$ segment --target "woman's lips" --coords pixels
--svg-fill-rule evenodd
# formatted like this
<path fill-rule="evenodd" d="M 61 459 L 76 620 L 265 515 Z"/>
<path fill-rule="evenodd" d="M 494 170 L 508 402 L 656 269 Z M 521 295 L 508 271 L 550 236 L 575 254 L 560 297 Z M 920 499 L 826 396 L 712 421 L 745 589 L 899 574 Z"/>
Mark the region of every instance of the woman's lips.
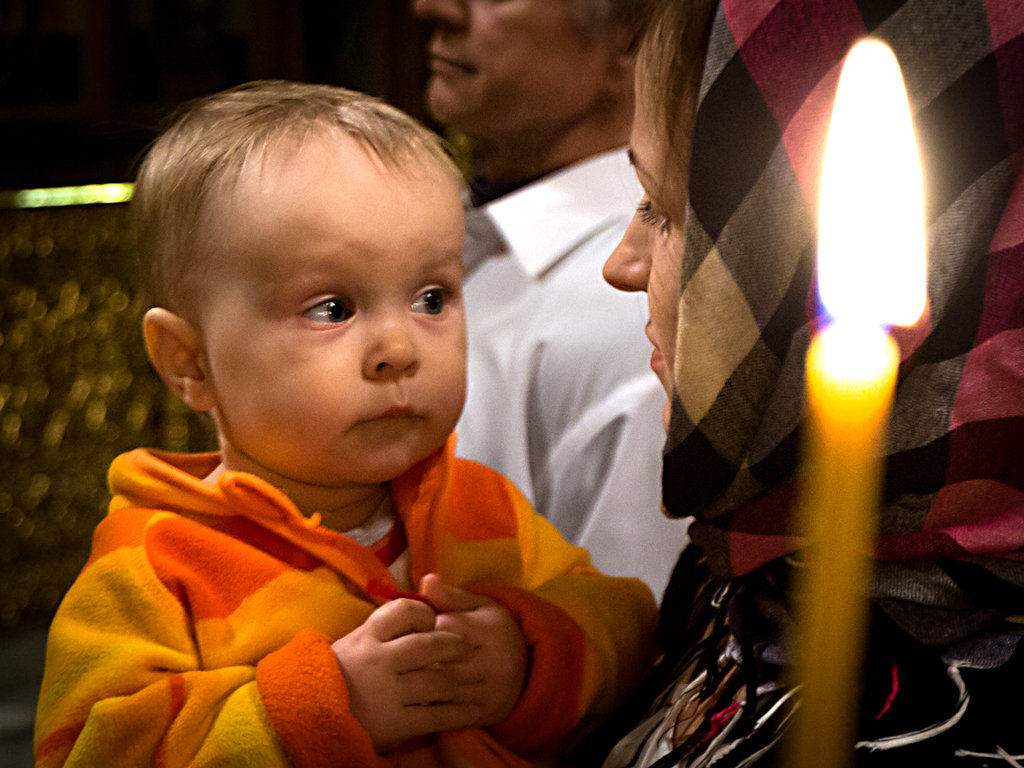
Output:
<path fill-rule="evenodd" d="M 645 328 L 645 334 L 653 348 L 650 365 L 653 370 L 661 377 L 666 369 L 666 365 L 664 357 L 657 342 L 653 336 L 651 324 L 649 322 Z"/>
<path fill-rule="evenodd" d="M 657 376 L 668 393 L 671 393 L 672 385 L 672 372 L 669 370 L 667 361 L 651 332 L 651 327 L 649 324 L 644 331 L 653 347 L 650 360 L 650 367 Z"/>
<path fill-rule="evenodd" d="M 655 346 L 651 355 L 650 366 L 655 373 L 661 378 L 667 371 L 666 363 L 661 351 Z"/>

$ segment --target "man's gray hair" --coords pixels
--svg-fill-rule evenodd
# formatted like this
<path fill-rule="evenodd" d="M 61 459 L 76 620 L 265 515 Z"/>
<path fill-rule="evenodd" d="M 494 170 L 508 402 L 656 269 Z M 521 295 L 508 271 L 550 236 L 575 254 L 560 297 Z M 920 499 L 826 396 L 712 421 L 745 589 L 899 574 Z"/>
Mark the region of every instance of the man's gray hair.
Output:
<path fill-rule="evenodd" d="M 629 49 L 634 50 L 638 43 L 647 24 L 656 0 L 572 0 L 574 15 L 581 28 L 591 31 L 603 30 L 609 27 L 617 27 L 626 32 Z"/>

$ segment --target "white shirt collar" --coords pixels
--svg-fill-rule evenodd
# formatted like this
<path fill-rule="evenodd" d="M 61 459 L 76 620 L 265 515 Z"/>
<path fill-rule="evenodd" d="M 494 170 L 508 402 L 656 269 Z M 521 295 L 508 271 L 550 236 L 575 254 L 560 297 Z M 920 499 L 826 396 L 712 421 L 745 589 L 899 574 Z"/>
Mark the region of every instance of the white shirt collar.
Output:
<path fill-rule="evenodd" d="M 610 220 L 620 218 L 623 208 L 637 205 L 642 196 L 642 190 L 630 165 L 626 151 L 622 148 L 603 153 L 548 175 L 524 187 L 483 206 L 514 255 L 527 273 L 534 277 L 543 273 L 579 243 L 587 239 Z"/>

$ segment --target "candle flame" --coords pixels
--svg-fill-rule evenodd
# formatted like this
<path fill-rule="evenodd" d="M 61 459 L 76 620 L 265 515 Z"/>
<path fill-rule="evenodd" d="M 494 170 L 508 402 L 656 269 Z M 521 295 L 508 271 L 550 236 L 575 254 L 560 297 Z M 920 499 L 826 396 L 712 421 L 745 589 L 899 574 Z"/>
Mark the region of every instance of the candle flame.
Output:
<path fill-rule="evenodd" d="M 842 67 L 826 145 L 822 175 L 819 218 L 819 289 L 822 301 L 835 319 L 869 323 L 880 326 L 913 324 L 920 317 L 926 302 L 925 232 L 922 173 L 903 78 L 895 55 L 885 43 L 867 38 L 852 48 Z"/>

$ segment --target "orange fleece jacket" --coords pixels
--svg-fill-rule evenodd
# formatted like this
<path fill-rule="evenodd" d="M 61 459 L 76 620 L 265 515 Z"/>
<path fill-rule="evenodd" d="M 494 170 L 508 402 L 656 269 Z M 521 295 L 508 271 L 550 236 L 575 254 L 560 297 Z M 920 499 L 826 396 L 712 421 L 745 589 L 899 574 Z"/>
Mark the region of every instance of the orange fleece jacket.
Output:
<path fill-rule="evenodd" d="M 445 582 L 499 600 L 518 620 L 531 651 L 530 679 L 514 712 L 496 727 L 449 732 L 413 741 L 382 757 L 375 753 L 368 735 L 349 712 L 347 688 L 330 643 L 360 625 L 383 599 L 371 595 L 396 586 L 387 568 L 367 549 L 307 518 L 280 492 L 253 475 L 226 472 L 215 485 L 201 481 L 220 460 L 216 454 L 177 455 L 139 449 L 120 456 L 111 464 L 111 511 L 95 530 L 92 555 L 61 605 L 51 627 L 35 735 L 37 766 L 161 765 L 356 766 L 529 766 L 521 756 L 552 756 L 621 701 L 650 661 L 656 606 L 648 589 L 638 580 L 606 577 L 593 568 L 585 551 L 568 544 L 527 502 L 507 479 L 481 465 L 454 457 L 454 435 L 445 447 L 391 484 L 396 509 L 407 530 L 413 582 L 435 571 Z"/>

